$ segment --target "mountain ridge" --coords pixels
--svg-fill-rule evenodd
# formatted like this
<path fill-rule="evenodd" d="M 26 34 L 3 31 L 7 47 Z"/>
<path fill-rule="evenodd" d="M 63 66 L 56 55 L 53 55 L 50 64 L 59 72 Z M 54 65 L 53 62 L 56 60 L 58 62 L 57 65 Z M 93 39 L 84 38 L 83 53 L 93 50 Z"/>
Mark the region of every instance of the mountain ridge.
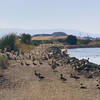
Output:
<path fill-rule="evenodd" d="M 100 34 L 96 34 L 92 33 L 84 32 L 72 29 L 59 29 L 61 28 L 57 29 L 28 29 L 14 28 L 0 28 L 0 37 L 1 37 L 5 35 L 10 33 L 14 33 L 20 35 L 22 33 L 29 33 L 33 36 L 37 34 L 51 34 L 55 32 L 63 32 L 67 34 L 68 35 L 73 35 L 82 37 L 86 36 L 84 37 L 88 36 L 93 37 L 100 37 Z"/>

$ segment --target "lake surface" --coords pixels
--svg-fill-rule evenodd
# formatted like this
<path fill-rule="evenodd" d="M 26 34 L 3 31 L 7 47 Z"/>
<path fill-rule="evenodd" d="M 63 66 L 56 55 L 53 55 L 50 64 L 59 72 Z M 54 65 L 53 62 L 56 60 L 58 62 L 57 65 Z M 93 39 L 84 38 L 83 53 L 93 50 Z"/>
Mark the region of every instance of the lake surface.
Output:
<path fill-rule="evenodd" d="M 69 53 L 71 57 L 75 57 L 79 59 L 84 59 L 82 58 L 86 59 L 90 58 L 89 61 L 97 64 L 100 64 L 100 48 L 77 48 L 75 49 L 68 49 L 68 55 Z"/>

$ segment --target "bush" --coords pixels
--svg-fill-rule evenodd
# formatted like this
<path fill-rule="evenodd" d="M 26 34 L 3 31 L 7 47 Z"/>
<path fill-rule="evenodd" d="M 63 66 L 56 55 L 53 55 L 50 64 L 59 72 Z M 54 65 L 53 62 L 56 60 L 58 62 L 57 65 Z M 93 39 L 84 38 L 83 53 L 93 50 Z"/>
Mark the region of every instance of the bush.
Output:
<path fill-rule="evenodd" d="M 44 43 L 45 44 L 49 44 L 49 43 L 53 44 L 55 40 L 44 40 L 43 39 L 42 44 Z"/>
<path fill-rule="evenodd" d="M 65 39 L 57 39 L 58 42 L 65 43 L 66 42 Z"/>
<path fill-rule="evenodd" d="M 39 46 L 41 44 L 46 44 L 53 43 L 53 40 L 32 40 L 31 43 L 32 45 Z"/>
<path fill-rule="evenodd" d="M 4 50 L 4 48 L 7 48 L 7 51 L 15 50 L 16 48 L 15 44 L 16 40 L 16 35 L 12 34 L 11 34 L 9 35 L 8 35 L 4 37 L 0 40 L 0 49 Z"/>
<path fill-rule="evenodd" d="M 17 45 L 18 49 L 23 51 L 24 52 L 28 53 L 32 51 L 35 47 L 35 46 L 23 43 L 19 42 L 17 44 L 16 42 L 16 47 Z"/>
<path fill-rule="evenodd" d="M 81 44 L 88 44 L 92 41 L 90 40 L 78 40 L 78 43 Z"/>
<path fill-rule="evenodd" d="M 29 34 L 25 34 L 25 33 L 21 35 L 21 42 L 26 44 L 30 44 L 31 42 L 31 35 Z"/>
<path fill-rule="evenodd" d="M 42 40 L 32 40 L 31 43 L 31 45 L 40 46 L 38 45 L 42 44 Z"/>
<path fill-rule="evenodd" d="M 72 35 L 69 35 L 66 40 L 67 43 L 71 45 L 76 45 L 77 43 L 77 37 Z"/>
<path fill-rule="evenodd" d="M 8 58 L 5 56 L 0 56 L 0 69 L 7 69 L 8 62 Z"/>

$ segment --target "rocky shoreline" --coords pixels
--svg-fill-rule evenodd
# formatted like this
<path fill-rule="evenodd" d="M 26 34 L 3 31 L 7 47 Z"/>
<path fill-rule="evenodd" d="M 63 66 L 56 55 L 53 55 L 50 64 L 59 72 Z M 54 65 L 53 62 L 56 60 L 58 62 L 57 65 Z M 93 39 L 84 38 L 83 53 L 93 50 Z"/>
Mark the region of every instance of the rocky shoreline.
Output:
<path fill-rule="evenodd" d="M 81 48 L 100 48 L 100 45 L 65 45 L 68 49 Z"/>
<path fill-rule="evenodd" d="M 60 47 L 52 47 L 47 50 L 52 54 L 53 61 L 54 59 L 55 61 L 55 67 L 56 65 L 55 69 L 58 65 L 62 66 L 59 64 L 68 64 L 76 71 L 80 74 L 84 74 L 84 76 L 87 76 L 85 77 L 90 78 L 91 75 L 91 78 L 100 76 L 100 65 L 95 64 L 90 62 L 86 59 L 84 59 L 80 60 L 74 57 L 70 57 L 66 52 L 66 49 L 65 52 L 61 52 L 61 51 Z M 50 52 L 50 49 L 54 50 L 52 51 L 54 52 Z M 53 66 L 52 63 L 51 65 Z"/>

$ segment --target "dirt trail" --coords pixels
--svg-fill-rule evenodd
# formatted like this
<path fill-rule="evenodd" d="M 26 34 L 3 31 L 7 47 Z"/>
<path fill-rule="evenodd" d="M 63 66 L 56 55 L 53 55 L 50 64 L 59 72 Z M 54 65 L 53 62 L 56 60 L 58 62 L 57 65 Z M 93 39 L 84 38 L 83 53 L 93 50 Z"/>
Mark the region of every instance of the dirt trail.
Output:
<path fill-rule="evenodd" d="M 20 85 L 15 88 L 7 89 L 2 89 L 0 92 L 0 100 L 99 100 L 100 97 L 99 92 L 100 94 L 100 90 L 96 89 L 96 81 L 97 80 L 93 79 L 88 80 L 83 77 L 82 76 L 80 80 L 75 80 L 70 78 L 67 70 L 69 66 L 57 68 L 58 72 L 53 72 L 51 68 L 45 63 L 46 64 L 39 67 L 31 66 L 30 67 L 24 66 L 24 69 L 21 65 L 18 69 L 16 65 L 16 67 L 15 73 L 12 67 L 9 71 L 5 73 L 11 78 L 11 74 L 14 79 L 15 77 L 18 82 L 18 80 L 20 81 L 24 80 L 24 83 L 26 80 L 26 84 L 25 82 L 24 85 L 21 85 L 21 83 L 18 84 Z M 46 77 L 44 80 L 39 81 L 39 80 L 34 74 L 34 70 L 36 70 Z M 65 77 L 67 78 L 67 82 L 65 83 L 64 83 L 58 78 L 60 77 L 59 75 L 60 73 L 64 73 Z M 80 83 L 82 82 L 89 88 L 85 89 L 80 89 Z M 20 69 L 20 72 L 16 72 L 17 71 L 19 71 Z M 13 71 L 10 70 L 12 69 Z M 14 74 L 16 73 L 16 75 Z M 11 80 L 13 80 L 12 78 Z"/>

